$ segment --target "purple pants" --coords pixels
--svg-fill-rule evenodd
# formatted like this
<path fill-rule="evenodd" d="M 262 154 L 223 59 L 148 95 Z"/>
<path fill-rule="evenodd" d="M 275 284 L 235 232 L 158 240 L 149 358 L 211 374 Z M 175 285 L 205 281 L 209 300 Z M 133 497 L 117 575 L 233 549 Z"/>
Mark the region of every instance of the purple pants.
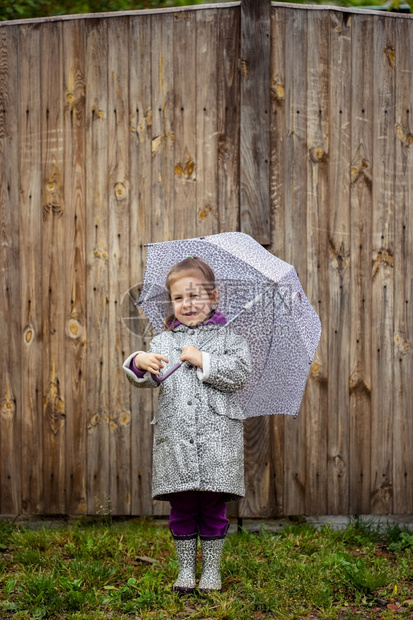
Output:
<path fill-rule="evenodd" d="M 230 523 L 226 516 L 226 504 L 224 500 L 226 494 L 207 491 L 186 491 L 169 494 L 168 498 L 171 506 L 169 522 L 169 526 L 174 538 L 188 539 L 196 537 L 197 533 L 204 539 L 217 539 L 224 538 L 227 532 Z"/>

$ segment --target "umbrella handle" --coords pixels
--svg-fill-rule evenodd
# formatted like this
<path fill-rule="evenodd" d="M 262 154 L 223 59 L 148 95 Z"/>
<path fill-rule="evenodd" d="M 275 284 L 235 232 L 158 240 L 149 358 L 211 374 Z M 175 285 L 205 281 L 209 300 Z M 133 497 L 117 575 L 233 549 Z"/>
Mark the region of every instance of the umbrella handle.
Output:
<path fill-rule="evenodd" d="M 164 374 L 160 376 L 151 373 L 151 376 L 154 381 L 159 384 L 163 382 L 164 381 L 179 368 L 180 368 L 183 362 L 179 362 Z"/>

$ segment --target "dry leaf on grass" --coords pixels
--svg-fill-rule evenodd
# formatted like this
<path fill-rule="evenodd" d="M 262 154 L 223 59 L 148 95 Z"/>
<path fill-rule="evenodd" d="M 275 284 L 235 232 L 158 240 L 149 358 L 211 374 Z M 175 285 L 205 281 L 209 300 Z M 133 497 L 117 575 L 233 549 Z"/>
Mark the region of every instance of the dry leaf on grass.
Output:
<path fill-rule="evenodd" d="M 137 562 L 139 562 L 153 564 L 157 562 L 157 560 L 149 557 L 147 556 L 137 556 L 136 559 Z"/>

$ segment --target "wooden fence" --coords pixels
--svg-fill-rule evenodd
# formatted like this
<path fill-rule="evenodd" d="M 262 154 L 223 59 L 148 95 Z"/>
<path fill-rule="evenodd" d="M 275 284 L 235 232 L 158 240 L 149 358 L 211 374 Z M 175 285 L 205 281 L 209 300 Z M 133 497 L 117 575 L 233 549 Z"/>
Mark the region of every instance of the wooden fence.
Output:
<path fill-rule="evenodd" d="M 279 417 L 258 418 L 245 422 L 247 498 L 230 509 L 246 517 L 300 514 L 411 513 L 413 509 L 413 308 L 413 69 L 413 20 L 410 16 L 243 0 L 238 2 L 170 10 L 0 23 L 0 222 L 1 228 L 0 383 L 0 513 L 94 514 L 105 509 L 123 515 L 166 514 L 167 504 L 150 500 L 151 418 L 155 395 L 149 390 L 130 390 L 120 367 L 125 356 L 141 344 L 122 319 L 122 299 L 130 287 L 142 281 L 146 242 L 236 230 L 247 231 L 277 255 L 293 264 L 322 322 L 323 332 L 298 419 Z"/>

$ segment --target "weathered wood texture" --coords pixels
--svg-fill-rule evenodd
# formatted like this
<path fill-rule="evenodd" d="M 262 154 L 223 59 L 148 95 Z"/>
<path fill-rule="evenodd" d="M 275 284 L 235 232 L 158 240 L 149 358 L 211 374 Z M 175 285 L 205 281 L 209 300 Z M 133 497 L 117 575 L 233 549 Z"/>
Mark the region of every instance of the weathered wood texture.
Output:
<path fill-rule="evenodd" d="M 412 311 L 413 183 L 413 82 L 410 60 L 413 54 L 413 17 L 249 1 L 164 11 L 55 19 L 26 23 L 0 23 L 0 231 L 1 235 L 0 482 L 0 513 L 167 514 L 168 504 L 150 499 L 152 420 L 157 394 L 149 390 L 131 390 L 120 368 L 127 352 L 148 346 L 152 331 L 134 305 L 145 268 L 145 242 L 239 230 L 251 233 L 274 253 L 294 265 L 324 328 L 298 420 L 287 417 L 258 418 L 245 422 L 246 499 L 229 507 L 230 513 L 249 516 L 333 513 L 408 513 L 413 511 L 413 315 Z"/>
<path fill-rule="evenodd" d="M 19 407 L 22 413 L 21 464 L 17 471 L 22 480 L 22 510 L 30 514 L 42 513 L 44 509 L 44 498 L 42 474 L 43 468 L 43 361 L 43 336 L 42 279 L 39 274 L 41 267 L 42 225 L 40 128 L 40 86 L 38 61 L 40 54 L 40 28 L 30 26 L 18 31 L 20 67 L 19 80 L 19 131 L 15 139 L 19 146 L 19 176 L 20 194 L 19 209 L 20 232 L 23 242 L 20 247 L 20 358 L 21 390 Z M 18 504 L 12 507 L 12 512 L 17 512 Z M 2 505 L 1 512 L 7 512 L 6 507 Z M 16 450 L 18 446 L 14 444 L 12 449 Z"/>
<path fill-rule="evenodd" d="M 244 0 L 241 4 L 241 124 L 242 128 L 241 139 L 240 194 L 241 231 L 253 236 L 259 243 L 269 245 L 271 240 L 269 186 L 270 154 L 270 94 L 268 86 L 270 81 L 270 43 L 271 5 L 268 0 Z"/>
<path fill-rule="evenodd" d="M 86 212 L 84 206 L 86 187 L 86 172 L 84 164 L 86 155 L 86 136 L 85 129 L 86 119 L 85 98 L 86 94 L 85 73 L 85 30 L 80 23 L 71 22 L 70 27 L 64 29 L 63 38 L 64 61 L 63 74 L 63 92 L 66 97 L 66 104 L 64 108 L 64 130 L 65 134 L 64 149 L 64 200 L 66 208 L 65 241 L 66 273 L 64 301 L 65 313 L 65 360 L 66 410 L 70 412 L 85 411 L 87 407 L 86 390 L 86 284 Z M 86 415 L 72 415 L 66 416 L 66 431 L 67 435 L 66 450 L 66 511 L 75 514 L 87 513 L 86 499 Z"/>
<path fill-rule="evenodd" d="M 41 192 L 43 221 L 42 225 L 41 268 L 39 275 L 42 279 L 43 359 L 43 474 L 44 510 L 48 513 L 65 513 L 66 420 L 67 416 L 66 408 L 65 353 L 65 344 L 62 338 L 65 332 L 65 283 L 67 275 L 67 267 L 65 249 L 66 223 L 64 193 L 64 165 L 63 104 L 63 84 L 62 80 L 63 60 L 63 36 L 61 23 L 56 22 L 47 27 L 43 27 L 40 35 L 41 87 L 41 142 L 42 188 Z"/>
<path fill-rule="evenodd" d="M 19 189 L 15 182 L 15 165 L 18 160 L 18 110 L 15 104 L 18 93 L 18 38 L 15 31 L 0 31 L 0 105 L 0 258 L 1 262 L 0 279 L 2 294 L 2 301 L 0 313 L 0 345 L 2 353 L 2 359 L 0 375 L 1 384 L 0 423 L 0 448 L 1 452 L 0 467 L 0 501 L 6 512 L 20 511 L 21 507 L 21 470 L 22 412 L 19 402 L 22 388 L 19 364 L 20 352 L 20 327 L 19 323 L 20 305 L 19 275 L 20 269 L 20 245 L 23 241 L 19 233 L 20 217 L 15 205 L 19 199 Z"/>
<path fill-rule="evenodd" d="M 373 133 L 371 127 L 374 115 L 372 98 L 374 73 L 372 68 L 373 56 L 372 46 L 364 46 L 363 41 L 372 39 L 374 23 L 367 14 L 363 19 L 356 19 L 353 25 L 352 48 L 352 73 L 356 76 L 351 94 L 351 106 L 353 113 L 351 128 L 350 204 L 351 214 L 350 220 L 351 244 L 350 286 L 351 290 L 350 307 L 351 322 L 350 329 L 349 371 L 350 443 L 349 481 L 351 490 L 349 509 L 351 513 L 358 512 L 365 514 L 370 511 L 371 416 L 371 305 L 372 208 L 372 187 Z"/>

